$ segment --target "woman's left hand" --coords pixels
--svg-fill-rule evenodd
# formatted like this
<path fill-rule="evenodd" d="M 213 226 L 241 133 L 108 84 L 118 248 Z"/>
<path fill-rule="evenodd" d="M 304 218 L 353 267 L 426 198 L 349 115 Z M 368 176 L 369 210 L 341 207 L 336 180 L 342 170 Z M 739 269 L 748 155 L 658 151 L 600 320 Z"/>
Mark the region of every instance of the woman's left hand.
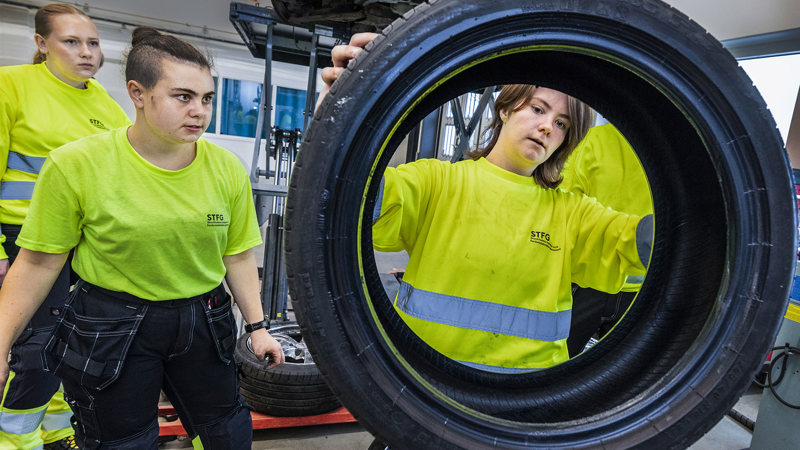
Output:
<path fill-rule="evenodd" d="M 280 343 L 273 337 L 269 334 L 267 330 L 262 328 L 254 331 L 251 334 L 251 343 L 252 349 L 257 358 L 262 361 L 266 360 L 268 355 L 270 356 L 267 370 L 281 364 L 286 360 Z"/>
<path fill-rule="evenodd" d="M 332 48 L 331 53 L 331 58 L 333 63 L 333 67 L 326 67 L 321 70 L 320 74 L 324 84 L 319 95 L 315 108 L 319 107 L 323 98 L 326 96 L 335 80 L 344 72 L 350 61 L 363 51 L 364 47 L 378 36 L 378 33 L 363 32 L 354 34 L 351 38 L 349 44 L 343 45 L 338 45 Z"/>

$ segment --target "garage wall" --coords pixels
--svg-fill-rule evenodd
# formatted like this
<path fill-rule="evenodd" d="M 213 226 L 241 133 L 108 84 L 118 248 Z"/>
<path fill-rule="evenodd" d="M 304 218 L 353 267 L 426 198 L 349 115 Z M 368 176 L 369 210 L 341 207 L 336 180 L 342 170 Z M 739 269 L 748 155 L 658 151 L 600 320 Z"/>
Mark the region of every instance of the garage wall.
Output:
<path fill-rule="evenodd" d="M 125 89 L 124 68 L 122 63 L 123 55 L 130 43 L 131 28 L 95 19 L 101 39 L 101 45 L 105 58 L 105 64 L 97 74 L 96 78 L 123 108 L 131 119 L 134 119 L 135 111 Z M 0 3 L 0 65 L 13 65 L 30 63 L 35 50 L 33 39 L 34 29 L 33 17 L 36 10 L 19 6 Z M 209 39 L 186 38 L 191 42 L 211 55 L 214 62 L 215 76 L 263 83 L 265 67 L 263 59 L 254 59 L 244 45 L 230 44 Z M 273 62 L 272 74 L 273 100 L 278 86 L 302 90 L 307 89 L 308 67 L 278 62 Z M 236 154 L 248 170 L 252 162 L 254 139 L 250 138 L 206 133 L 205 138 L 230 150 Z M 263 150 L 265 144 L 262 140 L 262 155 L 266 154 Z M 265 167 L 263 157 L 260 166 Z"/>
<path fill-rule="evenodd" d="M 192 34 L 202 34 L 236 41 L 240 40 L 229 22 L 229 0 L 80 0 L 69 2 L 89 9 L 91 14 L 133 22 L 152 25 Z M 664 0 L 669 4 L 682 11 L 705 28 L 718 39 L 723 40 L 795 28 L 800 24 L 800 9 L 796 0 Z M 17 2 L 40 6 L 55 0 L 12 0 Z M 270 0 L 236 0 L 240 2 L 269 7 Z"/>
<path fill-rule="evenodd" d="M 687 15 L 703 27 L 719 40 L 724 40 L 767 33 L 795 28 L 800 24 L 800 8 L 797 0 L 664 0 L 669 4 Z"/>
<path fill-rule="evenodd" d="M 215 59 L 217 76 L 263 83 L 264 61 L 253 58 L 243 45 L 229 22 L 229 2 L 222 0 L 141 0 L 133 2 L 129 0 L 82 0 L 78 5 L 88 10 L 89 14 L 126 22 L 134 22 L 201 36 L 208 36 L 209 39 L 188 39 L 202 48 L 206 48 Z M 796 0 L 762 0 L 755 2 L 740 0 L 665 0 L 670 4 L 691 17 L 718 39 L 723 40 L 796 28 L 800 22 L 800 8 Z M 22 5 L 40 6 L 52 2 L 48 0 L 0 1 L 0 65 L 29 63 L 34 50 L 33 39 L 33 10 Z M 121 61 L 130 39 L 130 29 L 111 22 L 96 20 L 107 64 L 98 73 L 97 78 L 132 117 L 134 112 L 125 90 Z M 308 73 L 305 67 L 275 62 L 273 66 L 273 85 L 306 90 Z M 253 138 L 208 134 L 207 138 L 234 152 L 248 169 L 252 161 Z M 785 137 L 789 122 L 782 111 L 790 107 L 774 106 Z M 765 83 L 760 89 L 774 89 L 775 83 Z M 263 6 L 267 6 L 267 1 L 256 1 Z"/>

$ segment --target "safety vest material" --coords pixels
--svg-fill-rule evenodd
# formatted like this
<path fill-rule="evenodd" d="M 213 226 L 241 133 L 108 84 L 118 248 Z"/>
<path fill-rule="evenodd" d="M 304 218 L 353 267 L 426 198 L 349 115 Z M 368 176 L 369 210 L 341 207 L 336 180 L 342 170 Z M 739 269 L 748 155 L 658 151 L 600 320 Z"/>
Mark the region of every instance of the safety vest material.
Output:
<path fill-rule="evenodd" d="M 379 251 L 407 251 L 409 255 L 403 286 L 395 301 L 396 310 L 410 328 L 436 350 L 457 361 L 494 370 L 545 368 L 566 360 L 568 356 L 566 345 L 572 308 L 571 282 L 612 292 L 619 290 L 628 274 L 640 274 L 644 272 L 636 248 L 635 229 L 640 217 L 616 212 L 599 204 L 596 200 L 557 189 L 541 189 L 532 179 L 511 173 L 481 159 L 453 164 L 435 160 L 422 160 L 386 170 L 378 202 L 381 208 L 373 227 L 373 247 Z"/>
<path fill-rule="evenodd" d="M 84 137 L 127 125 L 130 121 L 122 109 L 95 79 L 88 80 L 85 89 L 77 89 L 62 82 L 49 71 L 45 63 L 0 67 L 0 223 L 21 225 L 28 211 L 34 185 L 44 162 L 50 151 L 65 144 Z M 6 257 L 4 250 L 0 247 L 0 260 Z"/>
<path fill-rule="evenodd" d="M 653 214 L 654 209 L 649 184 L 643 168 L 634 150 L 621 133 L 611 123 L 593 127 L 569 157 L 562 172 L 563 181 L 560 187 L 565 190 L 594 197 L 603 205 L 619 211 L 642 216 Z M 622 291 L 635 292 L 640 289 L 644 276 L 629 276 Z"/>

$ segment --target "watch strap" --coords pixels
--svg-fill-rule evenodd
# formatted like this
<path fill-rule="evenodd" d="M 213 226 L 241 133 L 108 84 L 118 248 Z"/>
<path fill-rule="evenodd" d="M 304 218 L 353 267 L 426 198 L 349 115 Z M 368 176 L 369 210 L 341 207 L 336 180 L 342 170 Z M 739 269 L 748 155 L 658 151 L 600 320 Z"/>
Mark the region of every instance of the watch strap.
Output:
<path fill-rule="evenodd" d="M 267 329 L 267 331 L 270 327 L 270 320 L 265 318 L 264 320 L 258 322 L 247 324 L 244 326 L 245 332 L 250 333 L 253 331 L 263 328 Z"/>

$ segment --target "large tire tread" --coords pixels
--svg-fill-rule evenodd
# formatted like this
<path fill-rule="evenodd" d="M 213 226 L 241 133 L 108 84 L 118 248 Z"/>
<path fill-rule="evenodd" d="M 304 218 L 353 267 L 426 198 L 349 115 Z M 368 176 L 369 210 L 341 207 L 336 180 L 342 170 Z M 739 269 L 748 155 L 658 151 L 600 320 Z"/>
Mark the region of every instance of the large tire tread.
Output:
<path fill-rule="evenodd" d="M 393 23 L 350 64 L 316 112 L 295 165 L 286 210 L 287 272 L 297 320 L 326 382 L 354 416 L 378 438 L 396 448 L 528 447 L 686 448 L 714 425 L 742 394 L 770 348 L 787 303 L 795 256 L 796 214 L 787 157 L 770 112 L 742 69 L 720 43 L 685 15 L 658 0 L 545 0 L 538 2 L 477 0 L 469 3 L 442 0 L 423 3 Z M 376 183 L 368 184 L 389 161 L 380 151 L 384 142 L 393 143 L 431 110 L 451 97 L 483 86 L 526 81 L 535 71 L 536 83 L 564 90 L 589 102 L 622 131 L 635 148 L 651 182 L 656 213 L 656 237 L 650 269 L 639 297 L 614 330 L 591 350 L 559 366 L 518 377 L 467 370 L 431 350 L 403 325 L 382 290 L 369 242 L 368 218 Z M 480 60 L 479 69 L 456 66 Z M 498 48 L 524 49 L 502 55 Z M 402 115 L 407 122 L 394 127 Z"/>

